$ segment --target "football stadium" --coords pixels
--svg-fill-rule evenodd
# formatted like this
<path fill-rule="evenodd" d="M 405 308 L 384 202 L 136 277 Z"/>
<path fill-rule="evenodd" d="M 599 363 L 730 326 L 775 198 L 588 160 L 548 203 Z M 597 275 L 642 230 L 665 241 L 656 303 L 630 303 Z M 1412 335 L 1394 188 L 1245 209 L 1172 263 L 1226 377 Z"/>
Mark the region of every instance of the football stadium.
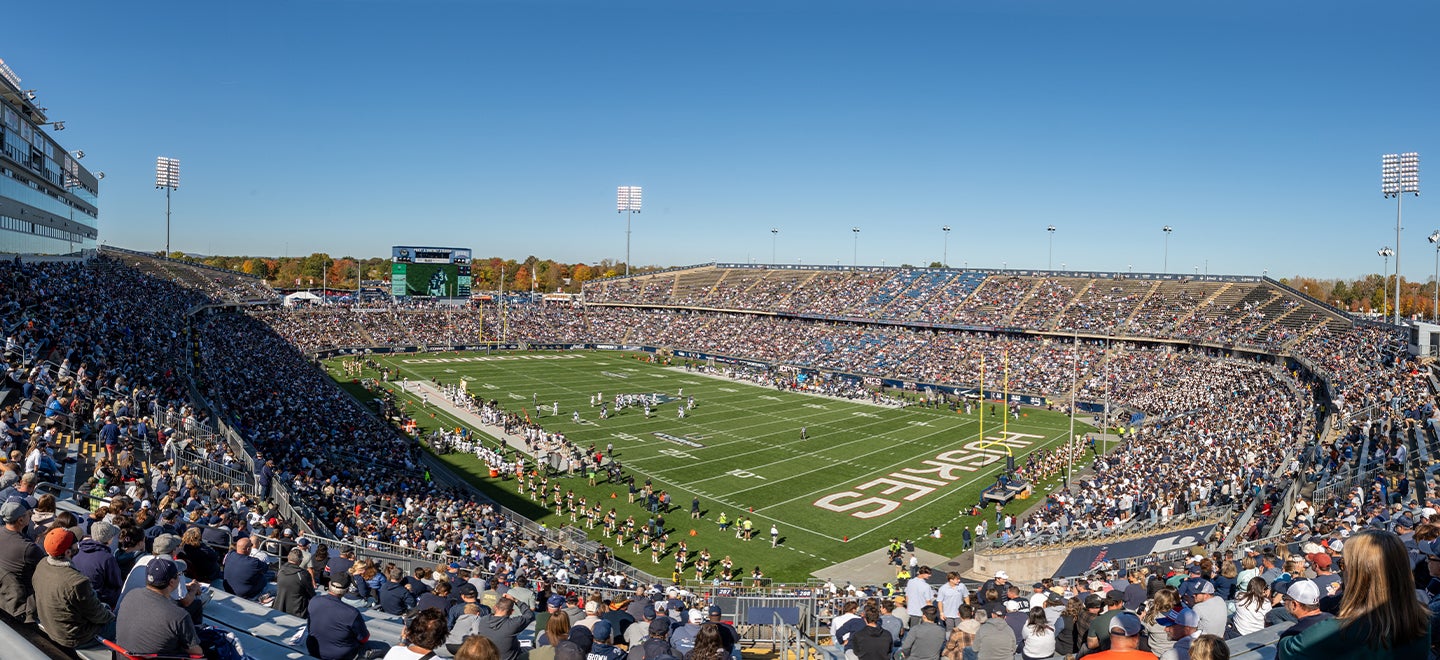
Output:
<path fill-rule="evenodd" d="M 261 235 L 273 257 L 215 258 L 244 248 L 171 246 L 171 201 L 183 201 L 178 158 L 157 159 L 154 189 L 166 191 L 164 245 L 113 240 L 100 182 L 26 81 L 0 60 L 0 319 L 5 337 L 0 413 L 0 656 L 8 658 L 607 660 L 1013 660 L 1131 658 L 1431 657 L 1432 617 L 1440 616 L 1440 441 L 1435 424 L 1440 386 L 1440 234 L 1402 236 L 1401 211 L 1419 195 L 1419 154 L 1401 151 L 1379 157 L 1383 201 L 1396 206 L 1395 248 L 1381 248 L 1382 273 L 1317 289 L 1313 280 L 1170 266 L 1172 225 L 1164 223 L 1160 269 L 1142 268 L 1102 229 L 1101 269 L 1054 264 L 1056 224 L 1048 225 L 1046 268 L 950 263 L 951 224 L 943 225 L 941 259 L 926 266 L 861 260 L 861 228 L 844 219 L 844 259 L 778 260 L 779 224 L 765 229 L 770 260 L 682 260 L 682 240 L 631 263 L 631 224 L 642 209 L 640 186 L 618 186 L 616 209 L 626 220 L 624 261 L 596 252 L 577 264 L 486 255 L 512 251 L 460 230 L 433 242 L 391 218 L 382 230 L 336 223 L 326 233 L 356 235 L 375 259 L 290 256 L 302 234 Z M 1437 278 L 1403 280 L 1400 253 L 1434 247 Z M 335 196 L 380 195 L 387 184 L 375 179 Z M 528 233 L 519 252 L 548 250 L 550 237 Z"/>

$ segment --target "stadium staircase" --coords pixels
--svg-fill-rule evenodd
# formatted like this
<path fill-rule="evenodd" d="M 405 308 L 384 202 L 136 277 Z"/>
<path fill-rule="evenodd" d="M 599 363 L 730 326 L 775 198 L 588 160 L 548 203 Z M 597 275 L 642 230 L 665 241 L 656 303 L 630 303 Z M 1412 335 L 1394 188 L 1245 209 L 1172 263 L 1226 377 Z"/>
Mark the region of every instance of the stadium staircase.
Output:
<path fill-rule="evenodd" d="M 1235 284 L 1227 282 L 1218 287 L 1185 314 L 1180 317 L 1173 325 L 1165 330 L 1177 330 L 1192 319 L 1201 315 L 1203 310 L 1213 309 L 1219 300 L 1220 301 Z"/>
<path fill-rule="evenodd" d="M 1066 319 L 1070 310 L 1082 301 L 1095 286 L 1097 280 L 1091 279 L 1086 282 L 1065 305 L 1046 322 L 1043 329 L 1051 332 L 1061 325 L 1062 321 Z"/>
<path fill-rule="evenodd" d="M 986 275 L 969 272 L 962 272 L 952 281 L 959 287 L 958 296 L 947 293 L 949 288 L 943 288 L 936 296 L 945 296 L 947 300 L 946 309 L 937 317 L 933 319 L 922 318 L 918 313 L 911 319 L 941 323 L 952 321 L 955 314 L 969 302 L 985 284 L 989 279 Z"/>
<path fill-rule="evenodd" d="M 1125 319 L 1120 328 L 1129 328 L 1135 319 L 1160 289 L 1161 283 L 1157 281 L 1150 284 L 1139 301 Z"/>

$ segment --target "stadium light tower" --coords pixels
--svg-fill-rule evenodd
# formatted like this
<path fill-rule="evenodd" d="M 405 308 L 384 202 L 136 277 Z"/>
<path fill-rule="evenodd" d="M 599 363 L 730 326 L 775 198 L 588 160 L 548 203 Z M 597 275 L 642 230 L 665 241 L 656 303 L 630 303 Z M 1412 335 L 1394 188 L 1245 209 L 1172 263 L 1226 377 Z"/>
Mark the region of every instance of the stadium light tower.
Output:
<path fill-rule="evenodd" d="M 1388 273 L 1389 275 L 1388 263 L 1389 257 L 1393 255 L 1394 251 L 1386 245 L 1377 251 L 1377 255 L 1382 257 L 1384 265 L 1382 271 L 1382 318 L 1386 317 L 1385 310 L 1385 305 L 1388 301 Z M 1397 280 L 1397 289 L 1398 287 L 1398 278 Z"/>
<path fill-rule="evenodd" d="M 1432 283 L 1434 290 L 1435 297 L 1434 304 L 1434 311 L 1432 315 L 1432 322 L 1440 323 L 1440 229 L 1436 229 L 1428 238 L 1428 241 L 1436 246 L 1436 257 L 1435 278 Z"/>
<path fill-rule="evenodd" d="M 861 229 L 858 226 L 852 227 L 852 231 L 854 238 L 852 250 L 852 267 L 858 267 L 858 237 Z"/>
<path fill-rule="evenodd" d="M 942 229 L 944 240 L 942 250 L 942 261 L 941 263 L 942 267 L 948 268 L 948 238 L 951 228 L 949 225 L 943 225 Z"/>
<path fill-rule="evenodd" d="M 772 235 L 772 260 L 771 262 L 772 266 L 778 263 L 776 256 L 776 248 L 778 237 L 778 227 L 772 227 L 770 231 Z"/>
<path fill-rule="evenodd" d="M 1396 280 L 1394 322 L 1398 325 L 1400 321 L 1400 267 L 1401 201 L 1405 193 L 1419 194 L 1418 175 L 1419 156 L 1415 151 L 1398 154 L 1382 154 L 1382 193 L 1387 198 L 1393 196 L 1397 199 L 1397 218 L 1396 223 L 1397 243 L 1395 251 L 1395 270 Z"/>
<path fill-rule="evenodd" d="M 1047 260 L 1047 270 L 1051 270 L 1053 266 L 1053 238 L 1057 228 L 1053 225 L 1049 225 L 1046 230 L 1049 236 L 1049 256 Z"/>
<path fill-rule="evenodd" d="M 1165 235 L 1163 259 L 1162 264 L 1162 273 L 1168 273 L 1168 240 L 1173 230 L 1171 226 L 1167 225 L 1162 227 L 1162 231 Z"/>
<path fill-rule="evenodd" d="M 642 197 L 642 188 L 638 186 L 618 186 L 617 191 L 617 212 L 627 213 L 626 244 L 626 256 L 625 275 L 630 275 L 630 263 L 631 219 L 634 213 L 641 213 Z"/>
<path fill-rule="evenodd" d="M 170 252 L 171 200 L 171 192 L 179 188 L 180 168 L 178 159 L 161 156 L 156 159 L 156 181 L 155 185 L 157 189 L 164 188 L 166 192 L 166 224 L 165 255 L 167 259 Z"/>

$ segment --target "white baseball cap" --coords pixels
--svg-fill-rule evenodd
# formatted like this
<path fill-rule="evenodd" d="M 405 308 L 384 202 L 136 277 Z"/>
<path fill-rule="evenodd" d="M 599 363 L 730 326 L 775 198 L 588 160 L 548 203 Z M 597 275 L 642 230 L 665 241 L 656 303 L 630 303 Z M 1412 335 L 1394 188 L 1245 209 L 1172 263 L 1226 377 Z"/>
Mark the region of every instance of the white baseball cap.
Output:
<path fill-rule="evenodd" d="M 1315 605 L 1319 604 L 1320 594 L 1318 586 L 1314 581 L 1306 579 L 1293 581 L 1289 587 L 1285 595 L 1296 602 L 1308 605 Z"/>

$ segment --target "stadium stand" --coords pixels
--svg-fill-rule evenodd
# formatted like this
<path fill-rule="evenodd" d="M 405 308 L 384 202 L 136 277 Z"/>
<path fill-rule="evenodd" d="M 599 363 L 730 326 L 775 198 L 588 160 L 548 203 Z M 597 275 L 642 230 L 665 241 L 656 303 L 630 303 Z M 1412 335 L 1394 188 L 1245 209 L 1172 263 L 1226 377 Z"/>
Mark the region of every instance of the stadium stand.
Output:
<path fill-rule="evenodd" d="M 372 558 L 457 579 L 469 574 L 488 587 L 501 577 L 569 578 L 578 590 L 647 588 L 646 576 L 617 572 L 602 554 L 558 541 L 449 481 L 420 478 L 431 465 L 419 447 L 339 392 L 311 366 L 302 350 L 365 345 L 446 345 L 461 337 L 515 337 L 545 341 L 622 341 L 682 347 L 752 359 L 963 385 L 979 377 L 954 365 L 1008 354 L 1028 391 L 1053 394 L 1064 389 L 1063 365 L 1084 363 L 1081 398 L 1108 397 L 1148 417 L 1139 434 L 1107 456 L 1093 456 L 1094 475 L 1071 492 L 1048 493 L 1047 505 L 1013 526 L 1009 544 L 1069 543 L 1099 532 L 1142 534 L 1214 506 L 1255 515 L 1235 532 L 1262 555 L 1270 544 L 1303 555 L 1340 554 L 1340 541 L 1360 526 L 1405 529 L 1433 517 L 1425 488 L 1435 475 L 1426 472 L 1402 489 L 1397 479 L 1435 451 L 1433 393 L 1394 329 L 1360 324 L 1264 280 L 1202 282 L 892 269 L 763 269 L 711 266 L 601 282 L 587 288 L 587 305 L 526 305 L 500 310 L 387 306 L 236 314 L 214 304 L 275 297 L 265 286 L 184 264 L 110 251 L 89 264 L 9 264 L 0 272 L 6 340 L 4 444 L 64 463 L 47 478 L 78 490 L 68 513 L 88 528 L 91 511 L 135 533 L 162 528 L 151 513 L 183 508 L 181 524 L 218 532 L 216 550 L 229 552 L 232 539 L 246 534 L 276 558 L 307 538 L 331 548 L 359 550 L 356 573 L 369 584 Z M 253 657 L 302 657 L 289 641 L 301 620 L 219 591 L 206 607 L 206 620 L 233 632 Z M 1312 442 L 1320 432 L 1313 406 L 1321 392 L 1342 429 L 1326 452 Z M 1230 641 L 1231 650 L 1265 657 L 1282 624 Z M 376 639 L 399 641 L 399 619 L 368 613 Z M 1164 497 L 1143 503 L 1140 482 L 1177 484 Z M 1042 457 L 1022 469 L 1044 471 L 1065 460 Z M 6 647 L 56 657 L 28 639 Z M 905 326 L 903 322 L 938 317 L 954 326 Z M 1281 499 L 1286 492 L 1305 492 L 1292 511 Z M 1170 460 L 1152 461 L 1157 447 L 1173 448 Z M 1003 334 L 976 331 L 975 326 L 1019 328 Z M 180 334 L 178 320 L 191 315 L 191 335 Z M 354 449 L 342 454 L 329 448 L 339 441 Z M 50 453 L 56 445 L 81 451 Z"/>

